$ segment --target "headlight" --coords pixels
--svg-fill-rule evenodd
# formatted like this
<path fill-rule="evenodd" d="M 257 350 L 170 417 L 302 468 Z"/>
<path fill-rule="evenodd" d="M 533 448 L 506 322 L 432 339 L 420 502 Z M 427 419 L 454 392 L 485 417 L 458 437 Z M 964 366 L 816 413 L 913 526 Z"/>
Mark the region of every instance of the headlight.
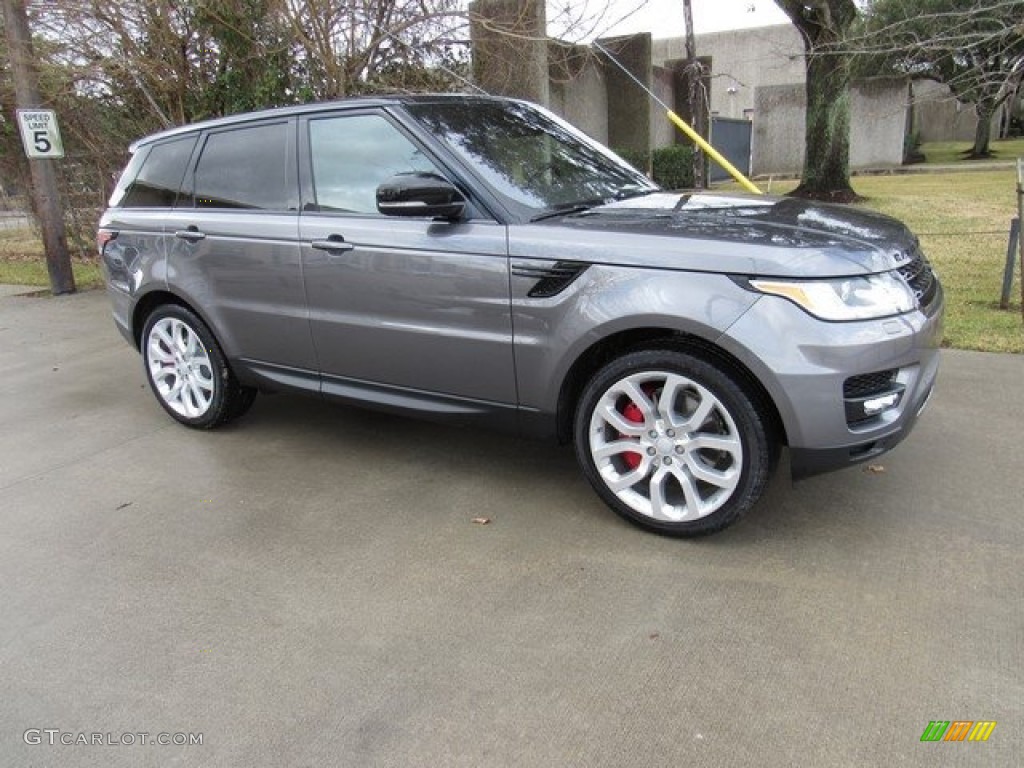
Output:
<path fill-rule="evenodd" d="M 847 321 L 879 318 L 909 312 L 916 307 L 916 298 L 909 286 L 894 273 L 884 273 L 872 275 L 816 281 L 761 279 L 750 280 L 750 285 L 759 291 L 789 299 L 808 312 L 822 319 L 832 321 Z"/>

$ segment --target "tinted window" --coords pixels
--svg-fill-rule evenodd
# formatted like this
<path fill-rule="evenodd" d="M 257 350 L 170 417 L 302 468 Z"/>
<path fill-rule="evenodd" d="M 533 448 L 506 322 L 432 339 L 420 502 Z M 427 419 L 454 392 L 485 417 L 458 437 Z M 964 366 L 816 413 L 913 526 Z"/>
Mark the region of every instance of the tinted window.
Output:
<path fill-rule="evenodd" d="M 144 155 L 144 150 L 133 158 L 114 192 L 110 202 L 111 207 L 173 207 L 197 138 L 193 136 L 154 145 Z M 142 167 L 135 168 L 140 162 Z"/>
<path fill-rule="evenodd" d="M 396 174 L 412 172 L 440 173 L 423 152 L 382 116 L 376 114 L 315 119 L 308 122 L 316 200 L 320 210 L 376 214 L 376 189 L 381 182 Z"/>
<path fill-rule="evenodd" d="M 240 128 L 211 134 L 205 144 L 195 172 L 194 197 L 196 207 L 209 208 L 284 210 L 294 207 L 290 204 L 294 197 L 288 160 L 288 122 Z"/>

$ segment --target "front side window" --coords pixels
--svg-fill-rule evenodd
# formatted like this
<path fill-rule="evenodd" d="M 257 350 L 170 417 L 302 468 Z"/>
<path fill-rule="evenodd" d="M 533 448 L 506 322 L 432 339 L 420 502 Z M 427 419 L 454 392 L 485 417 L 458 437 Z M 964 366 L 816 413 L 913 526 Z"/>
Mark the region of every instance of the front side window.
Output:
<path fill-rule="evenodd" d="M 237 128 L 212 134 L 207 139 L 195 171 L 194 190 L 194 203 L 196 208 L 275 210 L 280 211 L 292 208 L 295 197 L 288 159 L 288 143 L 289 122 L 283 122 Z"/>
<path fill-rule="evenodd" d="M 318 210 L 363 214 L 377 214 L 376 189 L 384 181 L 397 174 L 420 172 L 441 174 L 431 160 L 383 116 L 370 114 L 313 119 L 309 120 L 309 136 L 314 187 Z"/>
<path fill-rule="evenodd" d="M 406 108 L 429 132 L 445 142 L 458 154 L 467 160 L 512 209 L 530 215 L 580 205 L 592 205 L 654 191 L 658 188 L 640 173 L 579 132 L 547 113 L 523 103 L 468 99 L 410 104 Z"/>
<path fill-rule="evenodd" d="M 170 207 L 174 205 L 196 141 L 196 135 L 152 145 L 147 152 L 144 148 L 136 154 L 125 171 L 110 201 L 110 207 Z"/>

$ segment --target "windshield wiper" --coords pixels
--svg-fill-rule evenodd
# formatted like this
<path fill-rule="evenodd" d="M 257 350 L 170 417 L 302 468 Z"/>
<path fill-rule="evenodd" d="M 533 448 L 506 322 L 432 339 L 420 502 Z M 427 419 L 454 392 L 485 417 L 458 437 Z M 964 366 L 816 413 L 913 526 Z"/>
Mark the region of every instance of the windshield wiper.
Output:
<path fill-rule="evenodd" d="M 530 219 L 531 223 L 547 219 L 587 212 L 596 206 L 618 201 L 652 194 L 660 190 L 656 188 L 634 185 L 630 185 L 621 189 L 608 198 L 600 198 L 557 206 L 541 212 Z"/>
<path fill-rule="evenodd" d="M 613 200 L 618 201 L 650 195 L 660 190 L 655 188 L 636 185 L 627 187 L 621 189 L 614 195 Z"/>
<path fill-rule="evenodd" d="M 587 212 L 593 207 L 594 203 L 588 204 L 581 203 L 565 206 L 561 206 L 546 210 L 528 219 L 531 223 L 562 216 L 565 216 Z"/>

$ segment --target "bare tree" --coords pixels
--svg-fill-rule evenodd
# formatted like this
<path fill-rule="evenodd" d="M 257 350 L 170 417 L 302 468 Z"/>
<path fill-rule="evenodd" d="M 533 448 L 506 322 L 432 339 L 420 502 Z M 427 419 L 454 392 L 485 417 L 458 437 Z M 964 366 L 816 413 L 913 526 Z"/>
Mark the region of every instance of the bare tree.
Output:
<path fill-rule="evenodd" d="M 874 69 L 936 80 L 947 84 L 958 100 L 975 106 L 978 118 L 974 144 L 968 155 L 974 158 L 990 157 L 991 127 L 996 110 L 1016 91 L 1024 77 L 1024 0 L 875 0 L 868 6 L 863 37 L 853 43 Z"/>
<path fill-rule="evenodd" d="M 83 254 L 93 250 L 94 212 L 103 205 L 131 141 L 161 128 L 251 109 L 385 90 L 454 90 L 460 88 L 459 72 L 468 72 L 468 45 L 464 31 L 466 10 L 455 0 L 348 0 L 341 4 L 320 0 L 148 0 L 136 3 L 117 0 L 29 0 L 43 101 L 59 111 L 67 156 L 59 167 L 60 193 L 68 211 L 79 215 L 82 226 L 69 227 L 69 237 Z M 27 188 L 28 163 L 17 159 L 21 151 L 9 123 L 0 123 L 0 169 Z M 15 102 L 6 67 L 0 67 L 0 100 L 6 108 Z M 0 64 L 6 63 L 6 51 L 0 49 Z"/>

